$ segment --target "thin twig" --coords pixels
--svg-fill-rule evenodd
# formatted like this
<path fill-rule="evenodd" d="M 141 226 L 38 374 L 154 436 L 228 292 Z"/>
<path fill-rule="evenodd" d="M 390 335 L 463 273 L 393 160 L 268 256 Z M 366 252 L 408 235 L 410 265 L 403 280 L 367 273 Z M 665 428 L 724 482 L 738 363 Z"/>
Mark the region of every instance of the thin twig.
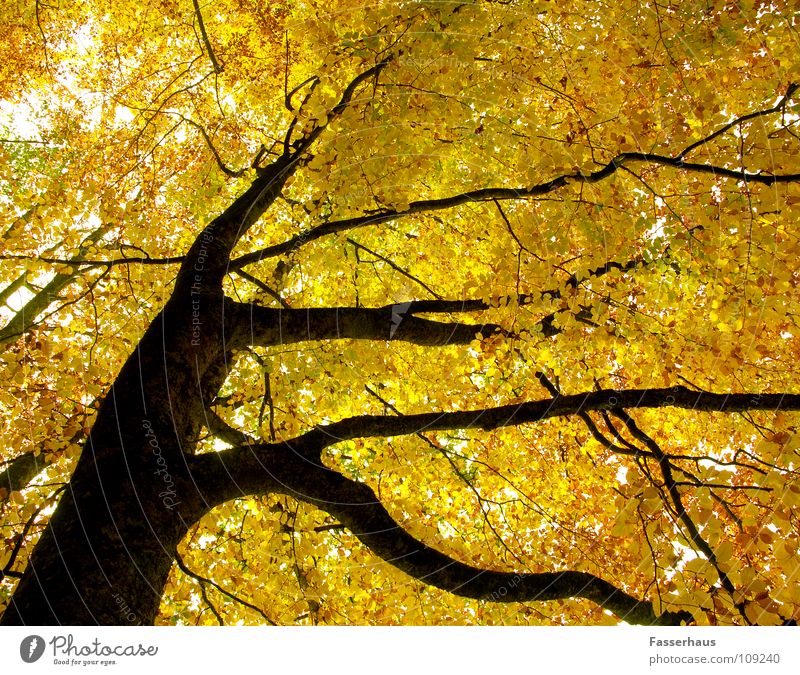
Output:
<path fill-rule="evenodd" d="M 206 584 L 210 585 L 225 596 L 246 607 L 256 612 L 264 618 L 267 623 L 274 626 L 279 625 L 266 615 L 263 610 L 253 604 L 246 601 L 227 590 L 212 580 L 196 573 L 192 571 L 187 567 L 180 554 L 175 549 L 174 554 L 176 564 L 183 573 L 201 584 L 201 588 Z"/>
<path fill-rule="evenodd" d="M 198 0 L 193 0 L 195 14 L 197 18 L 201 34 L 205 47 L 207 53 L 212 64 L 213 69 L 216 74 L 223 72 L 223 66 L 217 60 L 207 34 Z"/>

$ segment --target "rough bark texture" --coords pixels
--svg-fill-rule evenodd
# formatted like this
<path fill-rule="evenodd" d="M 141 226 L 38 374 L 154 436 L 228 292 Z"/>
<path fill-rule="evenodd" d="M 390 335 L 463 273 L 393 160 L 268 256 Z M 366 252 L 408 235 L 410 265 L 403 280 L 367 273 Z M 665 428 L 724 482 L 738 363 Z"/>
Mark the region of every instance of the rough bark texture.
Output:
<path fill-rule="evenodd" d="M 195 445 L 201 417 L 196 403 L 200 398 L 197 365 L 213 359 L 214 341 L 210 334 L 204 344 L 192 346 L 184 327 L 191 324 L 191 316 L 181 304 L 171 302 L 152 324 L 104 400 L 69 485 L 30 560 L 30 564 L 2 620 L 6 624 L 127 624 L 135 613 L 140 623 L 151 624 L 156 614 L 164 586 L 174 559 L 174 548 L 205 508 L 192 486 L 186 454 Z M 126 616 L 120 608 L 124 603 L 132 613 Z M 206 384 L 212 390 L 219 382 Z"/>

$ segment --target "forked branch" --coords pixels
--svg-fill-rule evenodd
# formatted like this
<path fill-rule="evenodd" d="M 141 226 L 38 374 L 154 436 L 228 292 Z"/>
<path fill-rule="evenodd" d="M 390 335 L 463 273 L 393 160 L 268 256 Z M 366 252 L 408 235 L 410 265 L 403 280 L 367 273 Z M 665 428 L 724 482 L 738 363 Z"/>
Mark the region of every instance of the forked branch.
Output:
<path fill-rule="evenodd" d="M 251 490 L 260 493 L 271 491 L 288 495 L 318 507 L 336 518 L 375 554 L 415 579 L 463 597 L 494 602 L 548 601 L 572 598 L 588 599 L 609 610 L 628 623 L 651 625 L 677 625 L 691 621 L 691 615 L 685 612 L 667 612 L 656 616 L 651 603 L 637 599 L 606 581 L 590 573 L 573 571 L 529 573 L 504 572 L 477 568 L 461 562 L 419 541 L 395 521 L 370 488 L 310 460 L 307 456 L 292 453 L 292 445 L 287 443 L 279 451 L 276 444 L 256 453 L 246 448 L 205 456 L 194 472 L 200 488 L 211 498 L 220 473 L 226 473 L 243 492 Z"/>

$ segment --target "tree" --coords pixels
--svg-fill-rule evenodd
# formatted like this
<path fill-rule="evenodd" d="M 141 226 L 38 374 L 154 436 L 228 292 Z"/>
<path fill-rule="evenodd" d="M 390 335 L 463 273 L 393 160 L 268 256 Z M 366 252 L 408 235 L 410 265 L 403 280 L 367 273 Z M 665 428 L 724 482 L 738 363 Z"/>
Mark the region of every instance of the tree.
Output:
<path fill-rule="evenodd" d="M 800 618 L 798 534 L 798 238 L 794 224 L 800 212 L 796 11 L 781 3 L 406 2 L 365 7 L 348 3 L 160 2 L 157 9 L 96 0 L 63 8 L 14 1 L 4 6 L 3 85 L 3 370 L 2 623 L 303 622 L 655 623 L 782 624 Z"/>

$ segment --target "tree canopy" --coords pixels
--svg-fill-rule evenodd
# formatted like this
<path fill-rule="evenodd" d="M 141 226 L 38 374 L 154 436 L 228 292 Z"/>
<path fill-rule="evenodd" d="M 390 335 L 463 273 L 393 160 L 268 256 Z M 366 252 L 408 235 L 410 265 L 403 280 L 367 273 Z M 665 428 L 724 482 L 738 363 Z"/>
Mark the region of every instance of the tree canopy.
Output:
<path fill-rule="evenodd" d="M 397 2 L 201 0 L 33 2 L 6 0 L 0 10 L 0 356 L 5 385 L 0 388 L 0 609 L 3 623 L 204 624 L 788 624 L 800 619 L 800 270 L 800 44 L 796 4 L 782 0 Z"/>

